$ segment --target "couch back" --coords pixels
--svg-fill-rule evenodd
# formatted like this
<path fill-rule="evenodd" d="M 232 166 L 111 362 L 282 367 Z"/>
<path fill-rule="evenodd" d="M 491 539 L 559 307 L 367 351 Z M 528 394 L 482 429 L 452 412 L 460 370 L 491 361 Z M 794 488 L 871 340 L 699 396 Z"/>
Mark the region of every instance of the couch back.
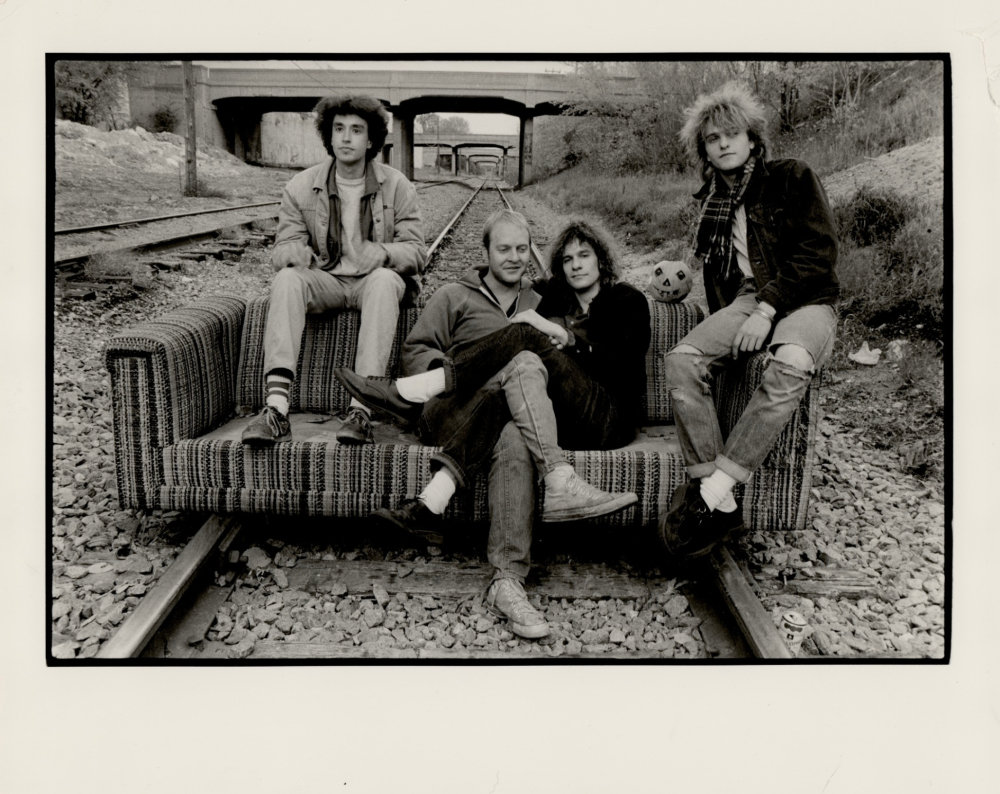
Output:
<path fill-rule="evenodd" d="M 308 316 L 296 374 L 290 394 L 291 408 L 303 411 L 335 414 L 347 410 L 350 397 L 332 374 L 336 367 L 353 367 L 361 314 L 355 309 Z M 646 358 L 647 376 L 646 411 L 648 424 L 671 422 L 672 414 L 664 373 L 663 355 L 696 325 L 703 317 L 701 309 L 692 303 L 666 304 L 650 300 L 651 342 Z M 257 409 L 263 406 L 266 395 L 264 380 L 264 334 L 268 304 L 268 297 L 260 297 L 249 302 L 244 326 L 236 386 L 236 404 Z M 419 308 L 401 309 L 389 364 L 389 377 L 399 377 L 401 344 L 417 320 Z"/>

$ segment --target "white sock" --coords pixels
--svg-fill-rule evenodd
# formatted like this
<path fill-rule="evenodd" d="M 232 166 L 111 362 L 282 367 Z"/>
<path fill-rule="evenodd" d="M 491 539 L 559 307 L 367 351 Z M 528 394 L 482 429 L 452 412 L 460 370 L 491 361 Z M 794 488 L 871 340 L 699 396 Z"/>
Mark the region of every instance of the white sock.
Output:
<path fill-rule="evenodd" d="M 427 402 L 432 398 L 444 392 L 446 388 L 444 367 L 440 367 L 415 375 L 396 379 L 396 387 L 401 397 L 410 402 L 422 404 Z"/>
<path fill-rule="evenodd" d="M 456 483 L 448 469 L 441 468 L 435 473 L 428 484 L 418 497 L 432 513 L 439 515 L 443 513 L 456 490 Z"/>
<path fill-rule="evenodd" d="M 700 494 L 711 511 L 718 509 L 727 512 L 731 512 L 737 508 L 732 493 L 732 489 L 736 483 L 735 479 L 720 469 L 716 469 L 710 476 L 700 479 Z"/>

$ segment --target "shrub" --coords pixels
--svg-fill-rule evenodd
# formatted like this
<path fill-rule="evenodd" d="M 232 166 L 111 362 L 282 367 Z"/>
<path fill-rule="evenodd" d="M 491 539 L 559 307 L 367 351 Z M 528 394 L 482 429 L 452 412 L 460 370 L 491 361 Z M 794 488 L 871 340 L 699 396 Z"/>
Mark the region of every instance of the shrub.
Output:
<path fill-rule="evenodd" d="M 156 133 L 165 132 L 173 132 L 179 120 L 177 115 L 171 107 L 167 106 L 163 106 L 154 112 L 152 119 L 152 127 L 151 131 Z"/>
<path fill-rule="evenodd" d="M 868 246 L 878 243 L 889 243 L 898 231 L 907 221 L 913 210 L 909 203 L 890 190 L 886 189 L 872 188 L 866 185 L 861 187 L 851 199 L 836 206 L 834 210 L 841 238 L 849 238 L 859 246 Z"/>

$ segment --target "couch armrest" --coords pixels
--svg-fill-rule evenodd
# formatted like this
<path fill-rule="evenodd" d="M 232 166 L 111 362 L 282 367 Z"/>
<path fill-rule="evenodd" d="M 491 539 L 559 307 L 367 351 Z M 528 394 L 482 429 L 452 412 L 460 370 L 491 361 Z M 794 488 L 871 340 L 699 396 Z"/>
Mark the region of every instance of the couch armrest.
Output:
<path fill-rule="evenodd" d="M 234 410 L 234 386 L 247 301 L 235 296 L 215 296 L 177 310 L 110 338 L 105 348 L 105 364 L 110 377 L 119 501 L 123 507 L 152 508 L 157 506 L 159 486 L 163 483 L 161 448 L 180 440 L 200 436 L 226 418 Z"/>
<path fill-rule="evenodd" d="M 799 530 L 804 529 L 815 453 L 815 442 L 818 425 L 819 394 L 822 376 L 820 371 L 813 378 L 798 407 L 750 483 L 748 495 L 761 505 L 761 517 L 755 517 L 755 525 Z M 767 362 L 767 353 L 762 351 L 749 358 L 744 366 L 728 368 L 717 376 L 714 386 L 714 397 L 723 437 L 727 437 L 747 406 L 754 392 L 761 382 Z"/>

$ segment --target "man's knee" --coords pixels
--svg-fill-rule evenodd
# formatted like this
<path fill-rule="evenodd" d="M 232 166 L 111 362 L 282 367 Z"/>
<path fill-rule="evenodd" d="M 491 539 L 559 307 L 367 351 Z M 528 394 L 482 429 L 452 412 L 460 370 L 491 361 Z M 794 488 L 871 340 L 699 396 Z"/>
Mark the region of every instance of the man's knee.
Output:
<path fill-rule="evenodd" d="M 500 437 L 494 448 L 494 453 L 493 457 L 495 462 L 502 461 L 507 464 L 516 463 L 520 469 L 530 470 L 533 465 L 529 451 L 522 434 L 514 422 L 508 422 L 501 432 Z"/>
<path fill-rule="evenodd" d="M 674 347 L 664 357 L 665 375 L 669 384 L 674 385 L 681 381 L 692 377 L 701 380 L 704 368 L 703 353 L 692 345 L 681 343 Z"/>
<path fill-rule="evenodd" d="M 515 368 L 521 377 L 540 377 L 547 383 L 548 374 L 544 363 L 538 354 L 529 350 L 524 350 L 517 353 L 511 360 L 512 367 Z"/>
<path fill-rule="evenodd" d="M 812 374 L 815 370 L 815 364 L 812 355 L 803 347 L 799 345 L 786 343 L 779 346 L 772 352 L 773 358 L 777 361 L 787 365 L 802 372 Z"/>
<path fill-rule="evenodd" d="M 300 291 L 304 292 L 307 288 L 307 284 L 306 280 L 297 268 L 284 268 L 276 273 L 271 283 L 270 291 L 272 296 L 279 294 L 286 294 L 290 292 Z"/>
<path fill-rule="evenodd" d="M 400 275 L 394 271 L 381 267 L 370 272 L 365 278 L 366 282 L 364 292 L 366 297 L 375 295 L 392 294 L 398 302 L 405 292 L 405 283 Z"/>

